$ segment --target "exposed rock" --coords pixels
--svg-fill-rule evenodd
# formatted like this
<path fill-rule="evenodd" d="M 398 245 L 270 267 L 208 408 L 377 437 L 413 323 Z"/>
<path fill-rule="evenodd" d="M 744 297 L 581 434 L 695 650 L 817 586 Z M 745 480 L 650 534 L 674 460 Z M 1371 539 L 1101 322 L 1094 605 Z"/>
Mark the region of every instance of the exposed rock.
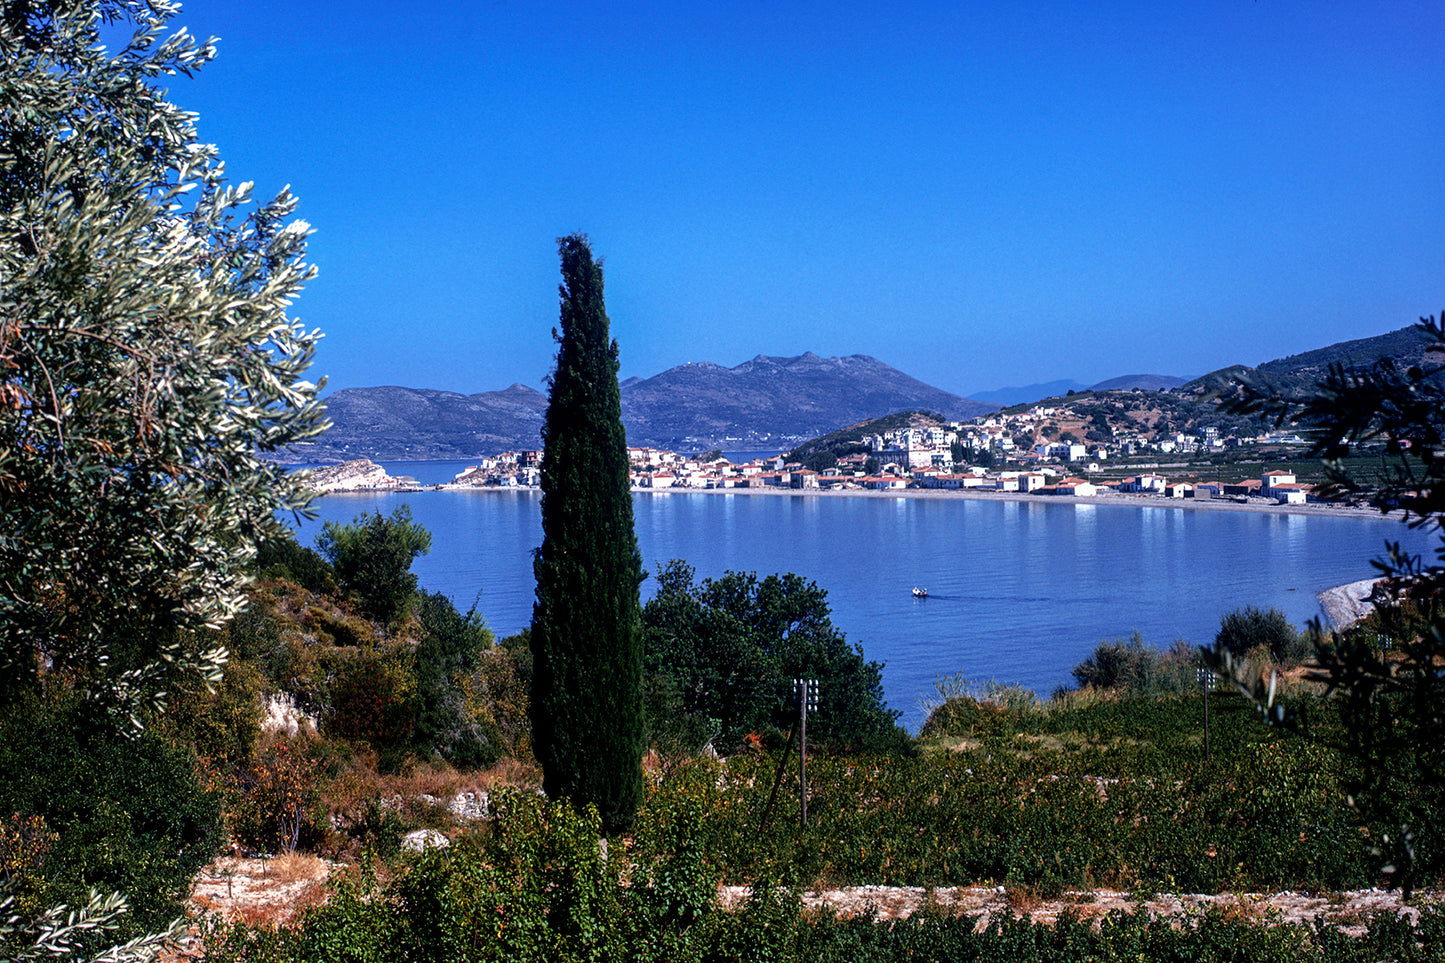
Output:
<path fill-rule="evenodd" d="M 304 725 L 309 726 L 313 731 L 317 729 L 317 720 L 296 707 L 292 694 L 283 692 L 269 697 L 265 704 L 260 725 L 263 733 L 284 732 L 289 736 L 295 737 Z"/>
<path fill-rule="evenodd" d="M 1318 920 L 1338 925 L 1349 935 L 1360 936 L 1366 931 L 1362 921 L 1372 914 L 1396 915 L 1413 923 L 1418 917 L 1417 903 L 1436 894 L 1417 894 L 1415 904 L 1406 903 L 1398 892 L 1387 892 L 1376 889 L 1314 894 L 1294 892 L 1161 895 L 1140 900 L 1135 894 L 1105 890 L 1070 892 L 1055 900 L 1035 900 L 1022 893 L 1011 893 L 1003 886 L 916 887 L 856 886 L 802 893 L 802 904 L 809 909 L 826 909 L 846 917 L 872 912 L 881 920 L 903 919 L 928 906 L 942 912 L 976 917 L 975 931 L 981 931 L 994 921 L 1027 913 L 1034 922 L 1052 925 L 1065 910 L 1085 919 L 1100 919 L 1113 910 L 1140 911 L 1175 919 L 1217 908 L 1242 919 L 1308 925 Z M 752 893 L 746 886 L 720 886 L 717 903 L 728 910 L 739 909 Z"/>
<path fill-rule="evenodd" d="M 1332 628 L 1338 631 L 1346 628 L 1369 615 L 1374 609 L 1373 589 L 1383 580 L 1377 578 L 1363 580 L 1332 588 L 1320 593 L 1317 598 Z"/>
<path fill-rule="evenodd" d="M 334 465 L 313 469 L 310 476 L 310 486 L 318 493 L 396 488 L 403 481 L 388 475 L 384 468 L 367 459 L 355 459 Z"/>
<path fill-rule="evenodd" d="M 419 852 L 429 848 L 447 848 L 450 844 L 448 838 L 437 830 L 429 829 L 421 829 L 406 834 L 401 841 L 401 848 L 405 850 Z"/>
<path fill-rule="evenodd" d="M 447 807 L 457 819 L 467 821 L 485 818 L 490 812 L 490 798 L 488 793 L 484 790 L 476 792 L 463 792 L 458 794 L 449 802 Z"/>

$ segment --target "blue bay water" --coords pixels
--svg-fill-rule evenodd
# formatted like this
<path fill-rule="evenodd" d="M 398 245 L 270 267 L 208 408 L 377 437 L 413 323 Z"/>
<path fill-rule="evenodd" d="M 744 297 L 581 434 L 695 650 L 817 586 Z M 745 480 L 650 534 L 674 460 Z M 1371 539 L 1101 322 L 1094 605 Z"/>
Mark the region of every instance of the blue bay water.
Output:
<path fill-rule="evenodd" d="M 835 624 L 872 659 L 884 662 L 885 696 L 913 732 L 923 721 L 922 701 L 932 696 L 942 674 L 1017 683 L 1047 696 L 1101 640 L 1126 638 L 1136 630 L 1152 645 L 1166 648 L 1178 638 L 1199 645 L 1211 641 L 1223 614 L 1246 605 L 1280 608 L 1296 626 L 1319 614 L 1316 593 L 1335 585 L 1370 577 L 1388 539 L 1420 553 L 1431 548 L 1428 537 L 1387 519 L 1194 510 L 1169 507 L 876 496 L 760 495 L 701 493 L 635 493 L 635 525 L 640 549 L 649 572 L 673 557 L 688 560 L 701 579 L 731 570 L 799 573 L 827 590 Z M 533 597 L 532 552 L 541 539 L 537 491 L 485 491 L 337 494 L 316 501 L 317 519 L 302 523 L 297 538 L 309 546 L 325 520 L 348 522 L 358 514 L 407 504 L 433 537 L 433 550 L 413 565 L 424 588 L 445 593 L 464 611 L 473 601 L 500 638 L 529 624 Z M 387 463 L 387 470 L 429 483 L 450 480 L 463 463 Z M 926 601 L 911 597 L 914 585 L 929 589 Z"/>

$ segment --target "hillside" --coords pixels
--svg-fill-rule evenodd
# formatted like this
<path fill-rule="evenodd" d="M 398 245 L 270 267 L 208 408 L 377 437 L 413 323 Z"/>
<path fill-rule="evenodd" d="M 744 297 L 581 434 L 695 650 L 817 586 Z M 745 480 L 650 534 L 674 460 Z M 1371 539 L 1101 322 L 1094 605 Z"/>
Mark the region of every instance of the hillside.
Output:
<path fill-rule="evenodd" d="M 936 414 L 927 412 L 910 411 L 891 414 L 886 416 L 857 423 L 802 443 L 787 454 L 788 461 L 811 464 L 816 462 L 816 456 L 826 454 L 832 456 L 833 460 L 852 454 L 869 451 L 868 446 L 863 442 L 865 438 L 908 427 L 935 427 L 944 424 L 947 420 Z M 831 466 L 832 460 L 825 463 Z"/>
<path fill-rule="evenodd" d="M 733 368 L 709 363 L 686 363 L 648 379 L 630 378 L 620 388 L 629 444 L 680 449 L 782 447 L 846 424 L 904 410 L 930 409 L 959 420 L 997 409 L 995 405 L 973 401 L 927 385 L 876 359 L 862 355 L 824 359 L 810 352 L 793 358 L 758 356 Z M 363 456 L 383 460 L 420 459 L 462 459 L 501 451 L 538 448 L 547 397 L 535 389 L 515 384 L 504 391 L 470 394 L 393 386 L 339 390 L 326 403 L 334 427 L 299 455 L 309 461 L 341 460 Z"/>
<path fill-rule="evenodd" d="M 1112 378 L 1092 386 L 1089 390 L 1097 391 L 1141 389 L 1155 391 L 1174 388 L 1184 384 L 1187 379 L 1172 376 L 1140 374 Z"/>
<path fill-rule="evenodd" d="M 1256 372 L 1281 388 L 1294 391 L 1307 390 L 1326 374 L 1332 363 L 1352 367 L 1366 367 L 1383 358 L 1389 358 L 1402 367 L 1421 364 L 1429 339 L 1414 325 L 1373 337 L 1342 342 L 1283 358 L 1265 362 L 1252 369 L 1242 365 L 1221 369 L 1189 382 L 1184 388 L 1195 393 L 1203 392 L 1207 387 L 1238 380 L 1241 373 Z"/>
<path fill-rule="evenodd" d="M 536 390 L 516 383 L 505 390 L 468 395 L 452 392 L 391 386 L 339 390 L 328 398 L 326 404 L 333 427 L 301 453 L 307 460 L 322 461 L 367 457 L 386 460 L 459 459 L 506 450 L 538 448 L 547 396 Z"/>
<path fill-rule="evenodd" d="M 712 364 L 684 364 L 647 380 L 631 382 L 622 389 L 623 416 L 630 442 L 683 450 L 704 447 L 742 448 L 782 447 L 844 425 L 900 411 L 920 409 L 936 410 L 953 419 L 969 418 L 997 409 L 995 405 L 969 400 L 927 385 L 866 354 L 824 359 L 810 352 L 794 358 L 759 356 L 732 369 Z"/>
<path fill-rule="evenodd" d="M 1062 379 L 1053 381 L 1019 386 L 1010 386 L 994 389 L 971 392 L 969 397 L 981 401 L 1006 406 L 1035 401 L 1045 398 L 1064 395 L 1068 392 L 1086 389 L 1087 385 L 1072 379 Z"/>
<path fill-rule="evenodd" d="M 949 420 L 964 420 L 999 409 L 997 404 L 964 398 L 933 387 L 867 355 L 824 358 L 810 352 L 789 358 L 760 355 L 732 368 L 706 362 L 683 364 L 650 378 L 630 378 L 621 385 L 623 416 L 630 444 L 680 450 L 782 448 L 898 412 L 932 411 Z M 339 390 L 326 403 L 334 428 L 296 456 L 312 462 L 365 457 L 384 460 L 455 459 L 538 447 L 547 398 L 540 391 L 518 384 L 501 391 L 470 394 L 393 386 Z M 1079 424 L 1060 424 L 1060 430 L 1115 431 L 1147 437 L 1160 432 L 1193 433 L 1210 426 L 1225 434 L 1257 433 L 1266 429 L 1262 421 L 1219 416 L 1211 393 L 1246 374 L 1258 372 L 1286 389 L 1306 390 L 1335 362 L 1364 365 L 1386 356 L 1403 365 L 1420 363 L 1426 341 L 1416 328 L 1409 327 L 1374 337 L 1344 342 L 1249 367 L 1236 365 L 1187 382 L 1166 375 L 1125 375 L 1070 394 L 1049 388 L 1076 382 L 1055 382 L 1031 386 L 1045 392 L 1027 400 L 1059 397 Z"/>
<path fill-rule="evenodd" d="M 1363 367 L 1387 357 L 1404 367 L 1422 362 L 1427 339 L 1415 326 L 1370 338 L 1354 340 L 1262 363 L 1256 368 L 1235 364 L 1187 382 L 1161 376 L 1128 376 L 1103 382 L 1090 389 L 1046 401 L 1053 414 L 1032 436 L 1024 432 L 1024 442 L 1032 443 L 1069 433 L 1088 442 L 1135 440 L 1146 442 L 1167 440 L 1175 435 L 1196 436 L 1212 428 L 1220 438 L 1261 436 L 1277 428 L 1268 418 L 1228 414 L 1220 411 L 1219 398 L 1233 394 L 1231 388 L 1245 378 L 1264 378 L 1287 392 L 1308 392 L 1327 372 L 1330 364 Z M 1020 415 L 1033 406 L 1028 403 L 1005 408 L 1005 415 Z"/>

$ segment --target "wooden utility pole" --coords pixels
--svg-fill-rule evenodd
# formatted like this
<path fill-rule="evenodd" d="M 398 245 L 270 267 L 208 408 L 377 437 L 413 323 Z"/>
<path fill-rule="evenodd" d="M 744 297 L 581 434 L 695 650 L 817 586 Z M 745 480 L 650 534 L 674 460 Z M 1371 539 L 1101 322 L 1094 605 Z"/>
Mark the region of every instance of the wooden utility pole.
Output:
<path fill-rule="evenodd" d="M 799 705 L 800 757 L 800 826 L 807 827 L 807 787 L 806 770 L 807 748 L 806 737 L 807 715 L 809 708 L 817 710 L 818 690 L 818 680 L 794 679 L 795 691 L 798 696 Z"/>
<path fill-rule="evenodd" d="M 1213 678 L 1213 671 L 1202 667 L 1197 669 L 1197 679 L 1202 688 L 1204 711 L 1204 744 L 1206 752 L 1206 765 L 1211 765 L 1209 713 L 1209 690 L 1212 686 Z"/>

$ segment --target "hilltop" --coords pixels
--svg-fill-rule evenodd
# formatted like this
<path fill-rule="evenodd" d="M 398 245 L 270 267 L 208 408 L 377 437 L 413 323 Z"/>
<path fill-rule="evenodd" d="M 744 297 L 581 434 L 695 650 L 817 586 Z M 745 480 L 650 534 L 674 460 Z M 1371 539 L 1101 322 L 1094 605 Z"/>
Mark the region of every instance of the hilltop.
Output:
<path fill-rule="evenodd" d="M 1221 436 L 1262 433 L 1268 428 L 1262 420 L 1219 415 L 1216 394 L 1245 377 L 1264 377 L 1289 390 L 1306 390 L 1334 363 L 1366 365 L 1386 356 L 1405 366 L 1421 362 L 1426 341 L 1416 328 L 1408 327 L 1370 338 L 1348 341 L 1252 366 L 1237 364 L 1188 381 L 1170 375 L 1126 374 L 1078 390 L 1067 380 L 977 394 L 985 400 L 967 398 L 933 387 L 865 354 L 825 358 L 809 352 L 793 357 L 758 356 L 733 368 L 707 362 L 682 364 L 649 378 L 630 378 L 620 386 L 629 444 L 685 451 L 779 449 L 858 428 L 879 418 L 910 412 L 933 412 L 942 421 L 962 422 L 1000 410 L 998 398 L 1015 399 L 1002 413 L 1017 414 L 1038 403 L 1056 407 L 1064 421 L 1057 428 L 1096 442 L 1119 434 L 1150 439 L 1171 434 L 1195 435 L 1210 427 Z M 378 459 L 463 459 L 538 448 L 547 397 L 537 389 L 517 383 L 503 390 L 471 394 L 394 386 L 345 389 L 326 400 L 333 428 L 296 456 L 309 461 L 339 461 L 363 456 Z M 878 434 L 897 426 L 886 425 L 865 433 Z"/>
<path fill-rule="evenodd" d="M 835 426 L 893 412 L 927 408 L 961 420 L 998 409 L 996 405 L 970 400 L 924 383 L 868 355 L 824 358 L 810 352 L 794 357 L 759 356 L 732 368 L 706 362 L 683 364 L 646 379 L 632 378 L 621 384 L 623 419 L 631 445 L 684 449 L 782 447 L 827 431 Z M 393 386 L 339 390 L 326 403 L 333 427 L 302 454 L 307 460 L 324 461 L 364 456 L 379 459 L 462 459 L 504 451 L 538 449 L 547 396 L 536 390 L 516 383 L 505 390 L 470 394 Z"/>

